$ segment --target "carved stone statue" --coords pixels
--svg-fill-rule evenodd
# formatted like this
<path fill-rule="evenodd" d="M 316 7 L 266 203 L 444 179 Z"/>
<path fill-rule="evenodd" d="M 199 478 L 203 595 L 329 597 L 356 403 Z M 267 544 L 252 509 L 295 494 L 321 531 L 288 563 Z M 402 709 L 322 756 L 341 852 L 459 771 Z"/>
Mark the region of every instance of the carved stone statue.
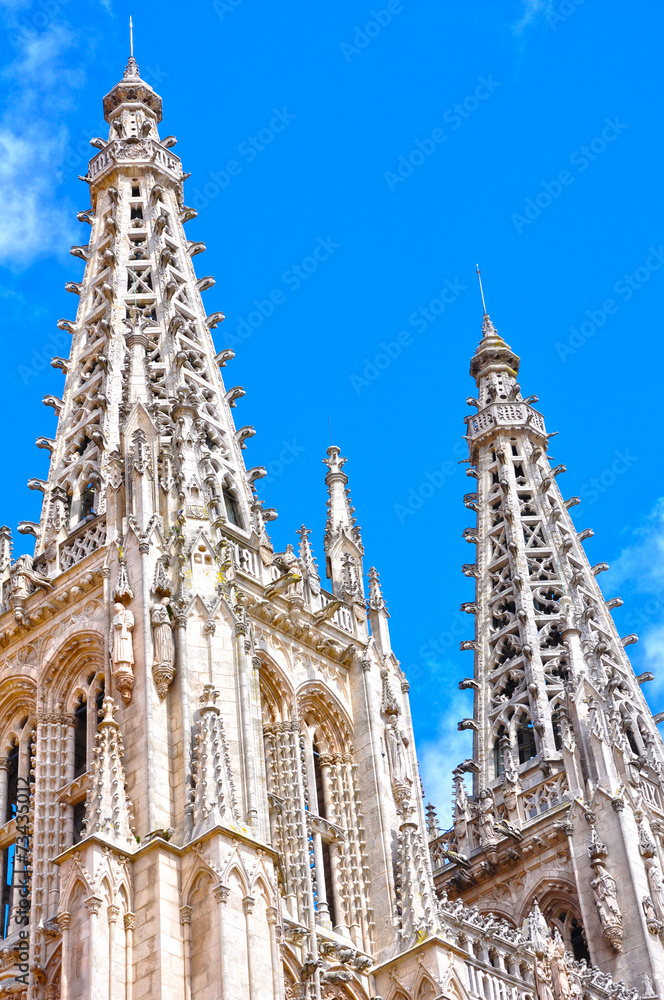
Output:
<path fill-rule="evenodd" d="M 53 586 L 52 581 L 47 577 L 33 570 L 32 565 L 32 556 L 24 554 L 18 557 L 10 568 L 10 591 L 9 602 L 13 609 L 16 620 L 20 623 L 25 622 L 24 609 L 25 603 L 30 594 L 38 587 L 49 589 Z"/>
<path fill-rule="evenodd" d="M 617 902 L 616 881 L 601 862 L 595 860 L 594 865 L 596 876 L 590 883 L 605 937 L 617 953 L 622 951 L 622 939 L 623 935 L 622 914 Z"/>
<path fill-rule="evenodd" d="M 570 1000 L 573 995 L 573 991 L 565 958 L 565 945 L 560 933 L 556 927 L 550 949 L 550 958 L 551 974 L 553 990 L 556 1000 Z"/>
<path fill-rule="evenodd" d="M 480 791 L 477 807 L 479 826 L 480 843 L 483 845 L 496 842 L 495 829 L 494 801 L 491 791 L 485 788 Z"/>
<path fill-rule="evenodd" d="M 174 649 L 173 636 L 168 608 L 169 598 L 165 598 L 151 609 L 151 621 L 153 629 L 153 638 L 154 648 L 152 672 L 157 691 L 160 699 L 164 699 L 175 674 L 174 661 Z"/>
<path fill-rule="evenodd" d="M 538 1000 L 556 1000 L 552 987 L 551 969 L 546 954 L 536 955 L 536 966 L 535 970 L 536 976 L 536 983 Z"/>
<path fill-rule="evenodd" d="M 651 897 L 656 913 L 657 917 L 660 921 L 664 921 L 664 877 L 658 862 L 655 858 L 651 857 L 646 859 L 646 868 Z"/>
<path fill-rule="evenodd" d="M 131 700 L 134 684 L 134 660 L 132 634 L 134 626 L 134 617 L 132 612 L 121 604 L 117 602 L 114 606 L 115 613 L 112 620 L 111 629 L 113 676 L 115 684 L 124 702 L 128 704 Z"/>
<path fill-rule="evenodd" d="M 406 736 L 399 728 L 396 722 L 389 726 L 385 730 L 393 788 L 395 799 L 400 806 L 409 799 L 413 782 L 408 755 L 408 740 Z"/>
<path fill-rule="evenodd" d="M 463 773 L 457 769 L 454 773 L 455 799 L 454 800 L 454 826 L 456 843 L 460 851 L 464 851 L 467 845 L 467 825 L 469 816 L 467 792 L 463 778 Z"/>

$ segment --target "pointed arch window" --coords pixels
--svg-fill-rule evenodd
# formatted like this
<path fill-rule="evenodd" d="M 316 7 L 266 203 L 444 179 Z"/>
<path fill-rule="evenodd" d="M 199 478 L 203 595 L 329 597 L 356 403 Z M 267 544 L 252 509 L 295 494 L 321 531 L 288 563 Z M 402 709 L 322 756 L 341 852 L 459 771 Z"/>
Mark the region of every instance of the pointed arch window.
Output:
<path fill-rule="evenodd" d="M 503 748 L 504 750 L 505 731 L 504 726 L 501 725 L 498 730 L 496 736 L 493 746 L 493 757 L 494 777 L 497 778 L 503 774 L 504 769 Z"/>
<path fill-rule="evenodd" d="M 632 751 L 637 757 L 641 755 L 641 752 L 638 746 L 633 728 L 631 725 L 625 727 L 625 734 L 627 738 L 629 744 Z"/>
<path fill-rule="evenodd" d="M 81 694 L 74 712 L 75 723 L 74 746 L 74 777 L 78 777 L 86 771 L 87 767 L 87 750 L 88 746 L 87 735 L 87 702 L 84 696 Z"/>
<path fill-rule="evenodd" d="M 81 495 L 81 520 L 85 520 L 96 516 L 95 505 L 95 490 L 92 483 L 88 482 L 84 488 Z"/>
<path fill-rule="evenodd" d="M 316 802 L 316 810 L 318 815 L 322 818 L 326 818 L 326 810 L 324 790 L 322 774 L 322 769 L 320 763 L 320 752 L 317 743 L 314 741 L 312 748 L 314 774 L 315 778 Z"/>
<path fill-rule="evenodd" d="M 243 527 L 243 523 L 241 514 L 240 505 L 236 496 L 228 486 L 223 486 L 222 491 L 226 513 L 229 523 L 241 528 Z"/>
<path fill-rule="evenodd" d="M 7 785 L 6 814 L 4 820 L 6 822 L 13 818 L 16 814 L 17 808 L 17 798 L 19 767 L 19 743 L 17 739 L 14 739 L 7 756 L 6 766 L 7 772 Z"/>
<path fill-rule="evenodd" d="M 519 758 L 519 763 L 523 764 L 535 757 L 537 753 L 534 730 L 531 722 L 523 722 L 517 731 L 517 743 Z"/>

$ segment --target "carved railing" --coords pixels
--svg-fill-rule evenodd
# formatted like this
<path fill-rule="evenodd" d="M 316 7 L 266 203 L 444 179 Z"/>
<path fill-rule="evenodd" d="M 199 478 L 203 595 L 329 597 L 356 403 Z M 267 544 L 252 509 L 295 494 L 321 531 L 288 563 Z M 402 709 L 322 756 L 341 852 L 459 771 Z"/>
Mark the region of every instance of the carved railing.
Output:
<path fill-rule="evenodd" d="M 64 572 L 93 552 L 103 546 L 106 541 L 106 517 L 101 516 L 78 529 L 60 545 L 60 571 Z"/>

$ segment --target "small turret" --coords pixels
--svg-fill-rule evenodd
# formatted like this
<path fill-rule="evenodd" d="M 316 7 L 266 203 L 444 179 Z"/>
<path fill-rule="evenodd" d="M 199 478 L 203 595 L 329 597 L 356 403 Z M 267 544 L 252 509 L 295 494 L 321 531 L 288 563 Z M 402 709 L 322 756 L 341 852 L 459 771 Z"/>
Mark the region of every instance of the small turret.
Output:
<path fill-rule="evenodd" d="M 362 560 L 364 551 L 361 540 L 360 529 L 356 522 L 350 500 L 350 491 L 347 487 L 349 477 L 342 471 L 347 459 L 340 456 L 340 449 L 334 444 L 327 449 L 327 458 L 323 460 L 329 470 L 325 479 L 329 497 L 327 504 L 328 511 L 325 534 L 326 573 L 332 584 L 334 595 L 350 604 L 364 605 L 363 573 Z"/>

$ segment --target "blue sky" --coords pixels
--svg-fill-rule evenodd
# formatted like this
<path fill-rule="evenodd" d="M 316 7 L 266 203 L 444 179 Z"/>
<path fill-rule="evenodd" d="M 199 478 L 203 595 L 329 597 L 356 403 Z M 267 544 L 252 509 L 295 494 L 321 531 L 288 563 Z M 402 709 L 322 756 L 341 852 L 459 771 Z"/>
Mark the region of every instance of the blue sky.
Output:
<path fill-rule="evenodd" d="M 423 0 L 290 5 L 258 0 L 95 2 L 91 0 L 0 0 L 0 68 L 0 300 L 2 304 L 4 484 L 0 523 L 38 518 L 39 496 L 26 490 L 27 478 L 47 475 L 46 457 L 33 441 L 54 431 L 54 416 L 40 398 L 62 390 L 62 377 L 47 362 L 68 347 L 55 322 L 74 315 L 76 302 L 63 288 L 83 272 L 68 248 L 87 239 L 74 214 L 88 205 L 86 186 L 77 180 L 93 151 L 86 140 L 105 133 L 100 100 L 121 75 L 126 59 L 128 14 L 134 14 L 136 55 L 143 75 L 164 98 L 163 135 L 174 133 L 187 171 L 187 201 L 200 211 L 187 233 L 209 247 L 196 268 L 218 280 L 205 299 L 208 310 L 226 312 L 216 342 L 237 351 L 225 378 L 246 388 L 236 420 L 257 426 L 246 459 L 271 471 L 260 492 L 280 513 L 271 535 L 281 549 L 304 521 L 311 528 L 320 566 L 325 509 L 323 454 L 329 442 L 328 418 L 347 465 L 369 565 L 377 565 L 391 614 L 393 645 L 409 677 L 424 784 L 444 819 L 449 810 L 452 766 L 470 750 L 455 722 L 472 711 L 456 684 L 472 667 L 458 640 L 471 637 L 472 619 L 458 612 L 473 590 L 459 568 L 473 557 L 461 531 L 472 522 L 461 501 L 468 487 L 461 459 L 466 397 L 475 391 L 467 367 L 480 334 L 481 310 L 474 268 L 481 263 L 489 311 L 499 331 L 521 356 L 523 393 L 537 393 L 553 439 L 550 450 L 569 470 L 560 482 L 566 496 L 583 496 L 574 521 L 596 532 L 586 545 L 591 561 L 613 564 L 601 580 L 606 596 L 622 595 L 626 605 L 615 616 L 622 634 L 639 632 L 640 644 L 630 647 L 637 671 L 657 668 L 664 652 L 664 490 L 662 483 L 661 389 L 650 381 L 658 360 L 664 267 L 662 200 L 661 6 L 647 1 L 629 9 L 615 0 L 439 3 Z M 654 710 L 664 709 L 664 670 L 646 690 Z M 28 538 L 15 537 L 15 555 L 30 548 Z"/>

